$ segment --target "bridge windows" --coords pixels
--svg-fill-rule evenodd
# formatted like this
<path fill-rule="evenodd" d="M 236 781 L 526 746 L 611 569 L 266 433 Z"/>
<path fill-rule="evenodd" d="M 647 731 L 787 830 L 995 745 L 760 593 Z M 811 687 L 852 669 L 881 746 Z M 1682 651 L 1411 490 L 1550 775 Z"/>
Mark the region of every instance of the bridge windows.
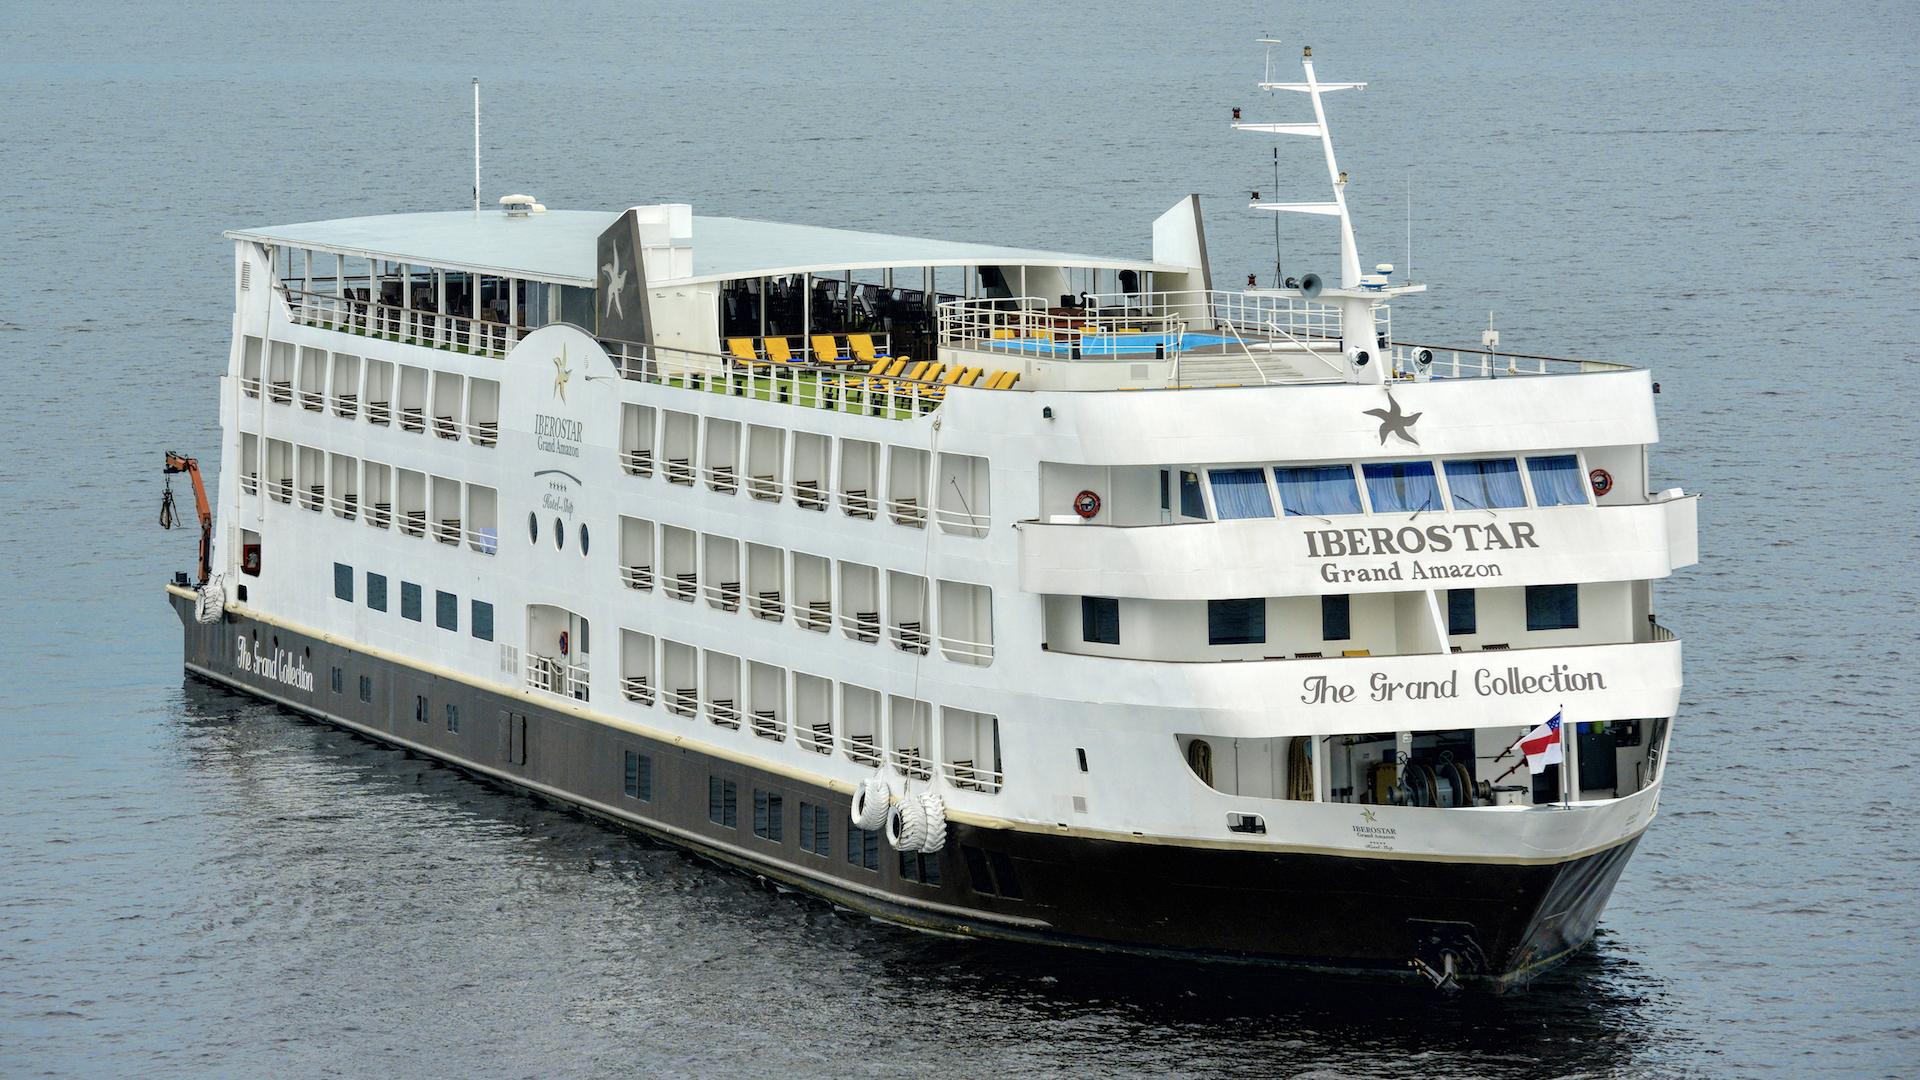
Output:
<path fill-rule="evenodd" d="M 1273 471 L 1284 515 L 1323 517 L 1363 513 L 1352 464 L 1314 466 L 1276 467 Z"/>
<path fill-rule="evenodd" d="M 1472 589 L 1453 589 L 1447 591 L 1447 625 L 1449 635 L 1461 635 L 1477 633 L 1477 613 L 1476 592 Z"/>
<path fill-rule="evenodd" d="M 1522 507 L 1528 505 L 1517 462 L 1514 458 L 1486 458 L 1481 459 L 1447 460 L 1444 465 L 1453 508 L 1471 510 Z"/>
<path fill-rule="evenodd" d="M 1429 461 L 1404 461 L 1400 462 L 1371 462 L 1363 464 L 1362 468 L 1366 483 L 1368 498 L 1374 512 L 1411 512 L 1440 509 L 1441 501 L 1433 464 Z"/>
<path fill-rule="evenodd" d="M 1527 470 L 1536 505 L 1543 507 L 1569 505 L 1585 505 L 1589 503 L 1587 481 L 1575 454 L 1532 456 L 1527 458 Z"/>
<path fill-rule="evenodd" d="M 1209 478 L 1218 515 L 1221 520 L 1274 517 L 1274 513 L 1263 470 L 1255 468 L 1209 469 Z"/>
<path fill-rule="evenodd" d="M 1352 637 L 1351 598 L 1346 594 L 1331 594 L 1321 596 L 1321 620 L 1323 641 L 1340 642 L 1350 641 Z"/>
<path fill-rule="evenodd" d="M 1120 604 L 1117 598 L 1082 596 L 1081 601 L 1081 638 L 1083 642 L 1110 645 L 1120 645 Z"/>

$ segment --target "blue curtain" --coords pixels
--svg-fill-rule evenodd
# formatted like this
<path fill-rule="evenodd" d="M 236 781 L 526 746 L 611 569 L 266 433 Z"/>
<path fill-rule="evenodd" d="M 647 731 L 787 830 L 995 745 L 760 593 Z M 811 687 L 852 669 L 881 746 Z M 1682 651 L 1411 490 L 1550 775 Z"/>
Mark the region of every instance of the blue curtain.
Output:
<path fill-rule="evenodd" d="M 1362 509 L 1352 468 L 1346 465 L 1275 468 L 1274 472 L 1279 491 L 1283 514 L 1287 516 L 1329 516 L 1361 513 Z"/>
<path fill-rule="evenodd" d="M 1239 469 L 1213 469 L 1209 471 L 1218 517 L 1223 520 L 1274 516 L 1271 501 L 1262 470 L 1255 468 Z"/>
<path fill-rule="evenodd" d="M 1438 509 L 1441 505 L 1437 483 L 1432 463 L 1424 461 L 1364 463 L 1363 471 L 1373 511 L 1379 513 Z"/>
<path fill-rule="evenodd" d="M 1537 506 L 1584 505 L 1588 502 L 1586 485 L 1580 472 L 1577 457 L 1573 455 L 1530 456 L 1527 461 Z"/>
<path fill-rule="evenodd" d="M 1454 509 L 1476 509 L 1524 507 L 1526 502 L 1515 459 L 1499 458 L 1444 462 Z"/>

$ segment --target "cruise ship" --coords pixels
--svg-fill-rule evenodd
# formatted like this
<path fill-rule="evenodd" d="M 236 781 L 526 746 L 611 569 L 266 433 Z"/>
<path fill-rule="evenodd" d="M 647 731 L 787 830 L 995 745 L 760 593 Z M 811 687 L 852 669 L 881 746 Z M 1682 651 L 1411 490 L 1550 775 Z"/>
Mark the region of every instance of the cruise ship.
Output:
<path fill-rule="evenodd" d="M 686 203 L 552 211 L 520 194 L 490 206 L 233 230 L 231 355 L 220 381 L 219 481 L 206 492 L 197 456 L 170 451 L 164 468 L 197 486 L 200 564 L 169 584 L 190 674 L 556 801 L 865 914 L 933 933 L 1501 990 L 1580 950 L 1656 809 L 1681 683 L 1681 643 L 1656 617 L 1654 585 L 1696 560 L 1696 496 L 1650 480 L 1657 383 L 1629 364 L 1503 352 L 1490 330 L 1477 348 L 1435 345 L 1393 325 L 1391 305 L 1426 288 L 1359 256 L 1324 99 L 1365 84 L 1318 81 L 1308 49 L 1300 82 L 1260 82 L 1289 113 L 1231 124 L 1268 142 L 1320 149 L 1331 194 L 1315 202 L 1251 198 L 1252 212 L 1317 216 L 1338 232 L 1338 265 L 1318 276 L 1216 285 L 1197 196 L 1182 198 L 1141 232 L 1146 257 L 1107 257 L 695 214 Z M 1553 731 L 1550 756 L 1526 737 Z"/>

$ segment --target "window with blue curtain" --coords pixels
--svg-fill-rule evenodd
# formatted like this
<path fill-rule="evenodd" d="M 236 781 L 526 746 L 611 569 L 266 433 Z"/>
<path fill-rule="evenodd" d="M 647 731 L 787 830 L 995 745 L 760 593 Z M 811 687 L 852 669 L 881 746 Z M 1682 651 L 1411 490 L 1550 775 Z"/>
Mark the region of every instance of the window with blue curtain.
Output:
<path fill-rule="evenodd" d="M 1512 458 L 1493 458 L 1489 459 L 1451 460 L 1444 463 L 1454 509 L 1485 509 L 1523 507 L 1527 504 L 1521 482 L 1517 461 Z"/>
<path fill-rule="evenodd" d="M 1344 594 L 1331 594 L 1321 596 L 1323 632 L 1323 641 L 1345 641 L 1351 639 L 1350 596 Z"/>
<path fill-rule="evenodd" d="M 1527 468 L 1532 484 L 1536 505 L 1543 507 L 1565 505 L 1586 505 L 1588 500 L 1586 481 L 1580 470 L 1577 456 L 1568 454 L 1527 457 Z"/>
<path fill-rule="evenodd" d="M 1207 520 L 1208 516 L 1197 473 L 1183 470 L 1180 474 L 1180 511 L 1182 516 Z"/>
<path fill-rule="evenodd" d="M 1362 513 L 1362 509 L 1352 467 L 1347 465 L 1274 468 L 1274 472 L 1283 514 L 1287 516 L 1330 516 Z"/>
<path fill-rule="evenodd" d="M 1209 469 L 1209 479 L 1212 486 L 1217 513 L 1220 519 L 1269 518 L 1274 516 L 1271 500 L 1262 470 L 1257 468 Z"/>
<path fill-rule="evenodd" d="M 1265 642 L 1265 600 L 1261 598 L 1208 600 L 1209 645 L 1261 644 Z"/>
<path fill-rule="evenodd" d="M 1475 589 L 1454 589 L 1447 591 L 1447 618 L 1448 632 L 1452 635 L 1473 634 L 1477 632 L 1477 606 Z"/>
<path fill-rule="evenodd" d="M 1403 512 L 1440 509 L 1441 503 L 1435 471 L 1431 462 L 1423 461 L 1367 463 L 1362 466 L 1372 510 L 1376 513 Z"/>
<path fill-rule="evenodd" d="M 1528 630 L 1534 631 L 1578 628 L 1579 620 L 1577 584 L 1559 585 L 1535 585 L 1526 587 L 1525 598 Z"/>

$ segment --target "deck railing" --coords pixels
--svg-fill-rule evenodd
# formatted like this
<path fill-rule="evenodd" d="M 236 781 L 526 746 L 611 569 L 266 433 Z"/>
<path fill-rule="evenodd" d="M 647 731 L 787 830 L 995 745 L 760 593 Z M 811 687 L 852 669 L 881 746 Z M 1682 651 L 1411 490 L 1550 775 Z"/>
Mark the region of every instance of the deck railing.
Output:
<path fill-rule="evenodd" d="M 280 286 L 292 320 L 300 324 L 439 349 L 502 358 L 531 330 L 525 327 L 507 325 L 487 319 L 392 305 L 363 298 L 311 292 Z"/>
<path fill-rule="evenodd" d="M 602 338 L 601 344 L 625 379 L 652 384 L 852 414 L 903 420 L 925 415 L 937 408 L 949 392 L 971 392 L 932 380 L 871 374 L 867 364 L 749 361 L 733 356 Z M 707 475 L 708 482 L 730 484 L 738 480 Z M 690 469 L 676 479 L 692 480 Z"/>
<path fill-rule="evenodd" d="M 1438 379 L 1475 378 L 1497 378 L 1514 376 L 1568 374 L 1632 370 L 1632 365 L 1615 362 L 1496 351 L 1492 350 L 1393 342 L 1390 347 L 1394 377 L 1405 379 L 1424 377 Z"/>

